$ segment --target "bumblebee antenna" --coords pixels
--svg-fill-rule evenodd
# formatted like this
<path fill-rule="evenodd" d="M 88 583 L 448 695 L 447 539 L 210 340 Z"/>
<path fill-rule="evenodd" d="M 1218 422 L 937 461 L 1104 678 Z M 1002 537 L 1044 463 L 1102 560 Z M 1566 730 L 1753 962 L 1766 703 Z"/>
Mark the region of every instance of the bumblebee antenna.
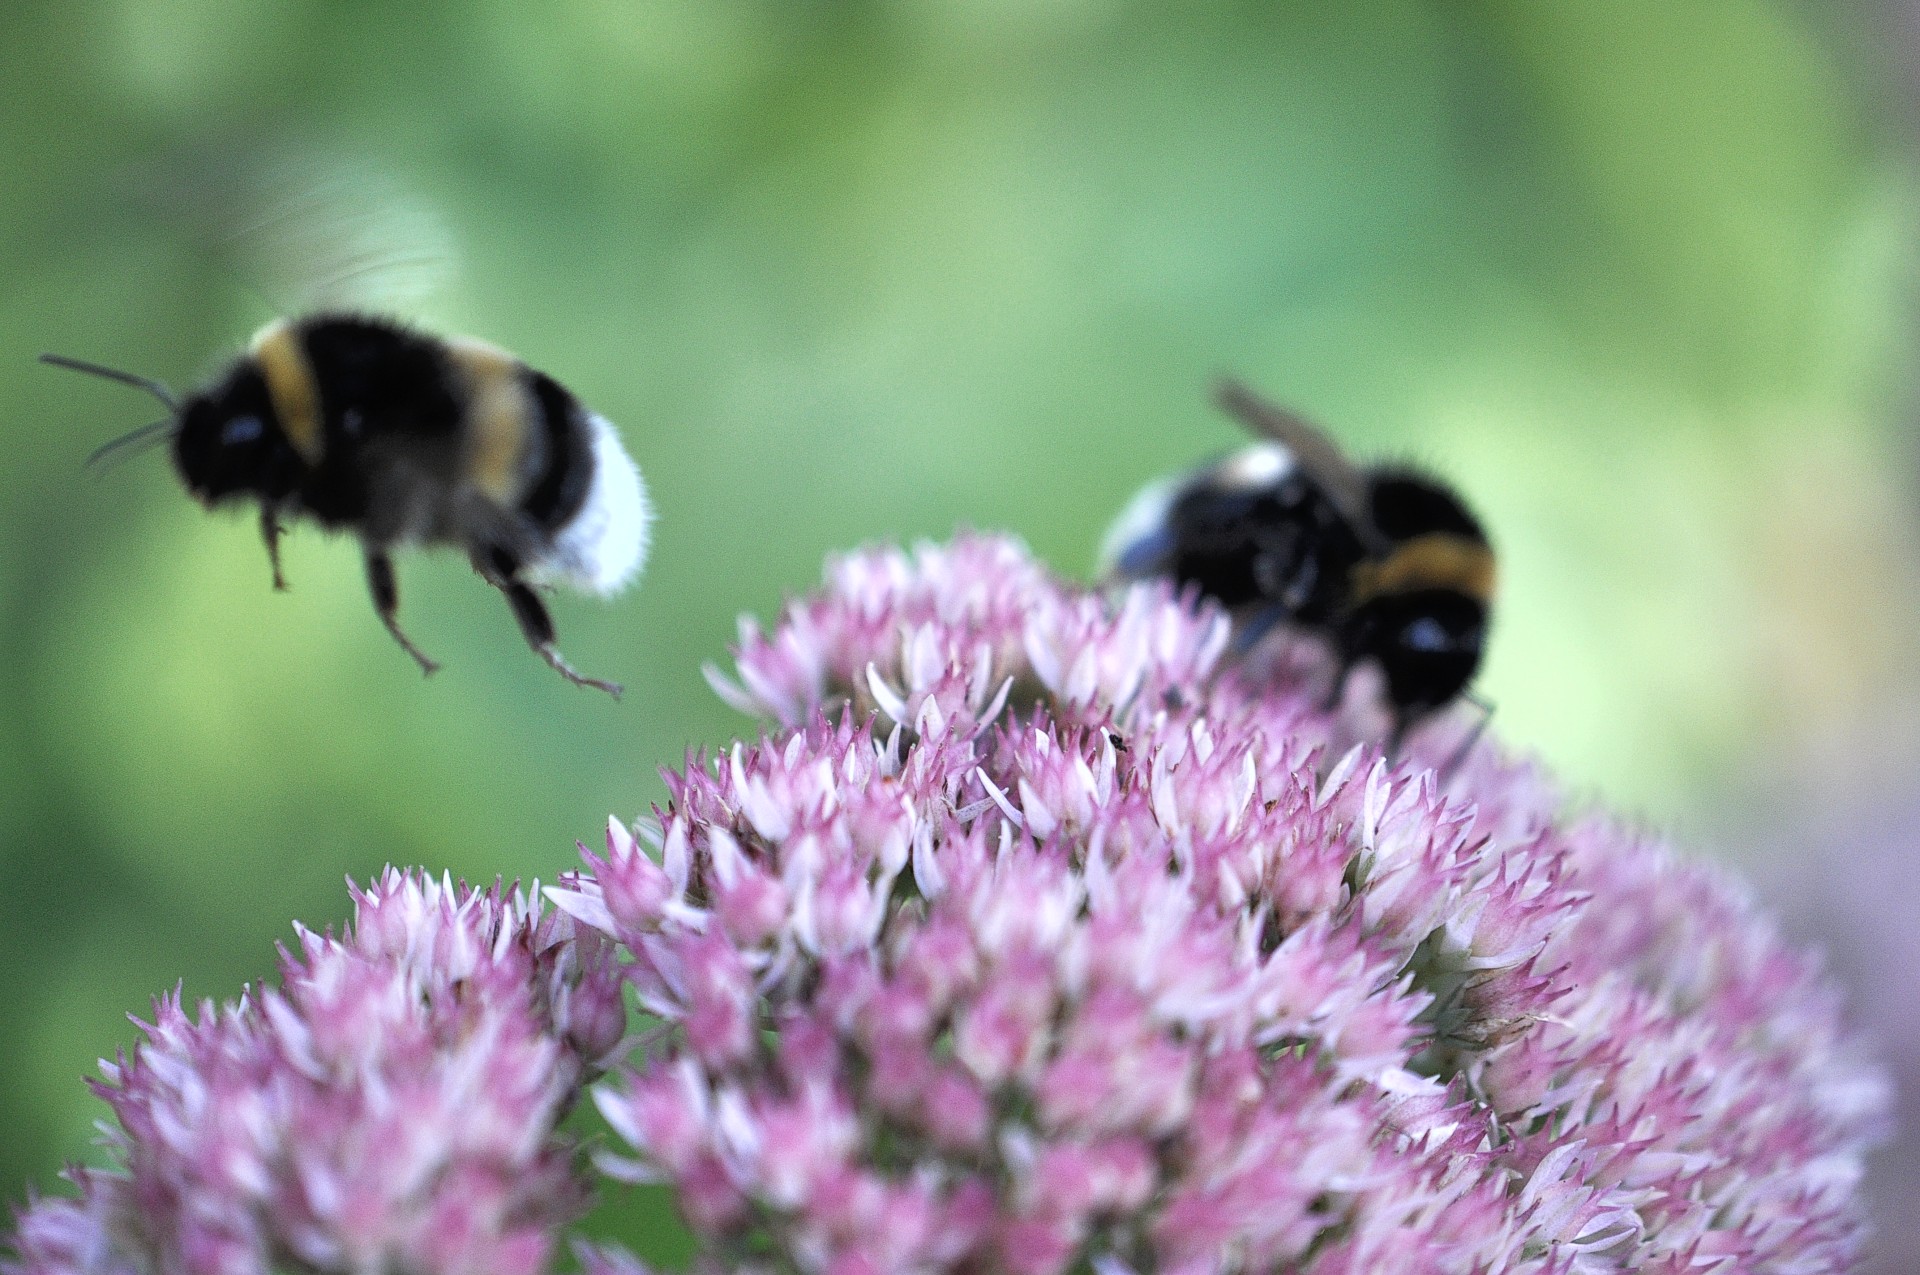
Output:
<path fill-rule="evenodd" d="M 44 352 L 39 357 L 43 363 L 111 380 L 143 390 L 156 398 L 174 414 L 180 409 L 178 399 L 170 388 L 158 380 L 74 358 Z"/>
<path fill-rule="evenodd" d="M 141 427 L 107 442 L 93 451 L 82 464 L 84 468 L 102 468 L 143 451 L 166 438 L 172 433 L 176 423 L 171 417 Z"/>
<path fill-rule="evenodd" d="M 158 380 L 82 360 L 44 352 L 39 357 L 43 363 L 121 383 L 147 392 L 159 400 L 170 412 L 169 418 L 153 422 L 109 441 L 93 451 L 84 462 L 84 467 L 92 469 L 137 453 L 161 440 L 176 427 L 180 403 L 171 389 Z"/>

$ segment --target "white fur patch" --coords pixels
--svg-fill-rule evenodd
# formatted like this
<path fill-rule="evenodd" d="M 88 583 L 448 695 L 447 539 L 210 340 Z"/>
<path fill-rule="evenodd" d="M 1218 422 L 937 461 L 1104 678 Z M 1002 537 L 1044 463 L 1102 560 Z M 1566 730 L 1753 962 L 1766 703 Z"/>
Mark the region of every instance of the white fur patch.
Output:
<path fill-rule="evenodd" d="M 1095 573 L 1100 580 L 1127 579 L 1162 573 L 1175 544 L 1165 521 L 1175 501 L 1202 484 L 1223 491 L 1249 490 L 1277 483 L 1295 468 L 1294 456 L 1278 443 L 1264 442 L 1251 445 L 1195 472 L 1156 479 L 1141 489 L 1127 504 L 1103 537 Z"/>
<path fill-rule="evenodd" d="M 1293 455 L 1278 443 L 1264 442 L 1251 445 L 1231 455 L 1220 462 L 1215 472 L 1220 486 L 1229 490 L 1265 487 L 1278 481 L 1295 467 Z"/>
<path fill-rule="evenodd" d="M 653 514 L 644 483 L 636 466 L 626 452 L 614 427 L 597 413 L 588 413 L 594 468 L 592 484 L 579 513 L 557 533 L 551 553 L 538 563 L 539 576 L 599 596 L 611 596 L 626 587 L 639 573 L 647 558 Z"/>
<path fill-rule="evenodd" d="M 1155 570 L 1166 535 L 1165 518 L 1184 481 L 1184 477 L 1162 477 L 1147 484 L 1134 495 L 1116 518 L 1103 538 L 1096 563 L 1097 579 L 1132 578 Z"/>

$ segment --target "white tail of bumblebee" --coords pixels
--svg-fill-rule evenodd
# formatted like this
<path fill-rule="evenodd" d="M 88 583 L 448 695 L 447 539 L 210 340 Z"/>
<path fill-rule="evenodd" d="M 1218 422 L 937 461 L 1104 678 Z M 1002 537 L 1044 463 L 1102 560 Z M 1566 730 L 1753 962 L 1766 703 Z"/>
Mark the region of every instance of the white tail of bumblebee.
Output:
<path fill-rule="evenodd" d="M 648 553 L 653 513 L 644 481 L 612 425 L 596 413 L 589 413 L 594 465 L 591 486 L 578 514 L 556 535 L 551 555 L 537 565 L 540 576 L 603 597 L 618 593 L 640 575 Z"/>

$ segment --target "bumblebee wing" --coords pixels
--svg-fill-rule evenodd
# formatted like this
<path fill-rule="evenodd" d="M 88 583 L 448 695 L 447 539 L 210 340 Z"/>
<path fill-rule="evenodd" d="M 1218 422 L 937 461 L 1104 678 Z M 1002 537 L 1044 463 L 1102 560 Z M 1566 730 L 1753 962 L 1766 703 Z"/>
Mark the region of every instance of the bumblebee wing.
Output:
<path fill-rule="evenodd" d="M 1242 383 L 1229 377 L 1218 384 L 1214 395 L 1219 406 L 1255 434 L 1285 446 L 1301 469 L 1318 483 L 1354 526 L 1373 535 L 1372 520 L 1367 506 L 1365 477 L 1329 436 L 1292 411 L 1261 398 Z"/>
<path fill-rule="evenodd" d="M 415 312 L 445 292 L 457 271 L 458 254 L 451 229 L 435 204 L 391 174 L 367 167 L 357 160 L 328 162 L 323 158 L 306 156 L 261 180 L 253 219 L 236 232 L 237 243 L 266 284 L 295 298 L 297 310 Z"/>
<path fill-rule="evenodd" d="M 274 314 L 352 310 L 415 312 L 447 289 L 458 258 L 455 236 L 436 203 L 394 171 L 376 167 L 363 155 L 300 145 L 240 149 L 188 147 L 164 157 L 163 172 L 142 175 L 140 187 L 159 215 L 176 223 L 181 236 L 221 262 L 232 283 L 253 294 Z"/>

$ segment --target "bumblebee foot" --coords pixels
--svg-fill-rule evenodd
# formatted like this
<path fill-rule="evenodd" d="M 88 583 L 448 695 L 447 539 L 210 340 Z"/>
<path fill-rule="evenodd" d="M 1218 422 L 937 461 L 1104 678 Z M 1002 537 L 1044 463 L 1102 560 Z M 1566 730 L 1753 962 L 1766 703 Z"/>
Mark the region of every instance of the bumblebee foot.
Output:
<path fill-rule="evenodd" d="M 552 668 L 569 681 L 578 686 L 595 689 L 605 692 L 617 701 L 623 693 L 623 686 L 618 683 L 584 676 L 574 669 L 556 649 L 550 645 L 535 645 L 536 651 Z"/>
<path fill-rule="evenodd" d="M 282 570 L 279 548 L 280 538 L 283 528 L 271 507 L 262 507 L 260 529 L 269 556 L 273 587 L 277 591 L 287 591 L 288 586 Z"/>
<path fill-rule="evenodd" d="M 430 676 L 441 667 L 439 663 L 428 656 L 413 643 L 392 619 L 386 619 L 386 627 L 395 640 L 419 665 L 424 675 Z"/>
<path fill-rule="evenodd" d="M 496 547 L 474 555 L 473 568 L 504 595 L 527 643 L 549 666 L 574 685 L 599 690 L 618 700 L 624 689 L 619 683 L 583 676 L 561 655 L 556 646 L 556 633 L 549 611 L 530 583 L 519 576 L 520 564 L 508 550 Z"/>
<path fill-rule="evenodd" d="M 425 675 L 432 675 L 440 666 L 414 644 L 397 623 L 397 587 L 391 562 L 384 552 L 369 550 L 365 556 L 369 587 L 378 615 L 393 638 L 419 665 Z"/>

